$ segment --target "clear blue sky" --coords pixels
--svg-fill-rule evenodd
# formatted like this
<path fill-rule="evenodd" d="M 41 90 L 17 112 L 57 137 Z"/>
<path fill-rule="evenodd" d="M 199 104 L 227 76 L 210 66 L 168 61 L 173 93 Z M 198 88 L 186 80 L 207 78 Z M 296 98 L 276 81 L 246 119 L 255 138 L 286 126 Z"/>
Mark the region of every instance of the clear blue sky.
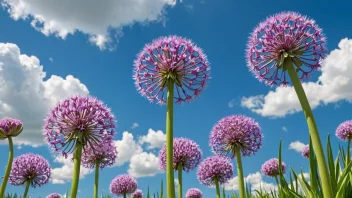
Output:
<path fill-rule="evenodd" d="M 64 40 L 53 35 L 46 36 L 32 27 L 29 20 L 13 20 L 4 9 L 0 9 L 0 43 L 14 43 L 21 49 L 21 53 L 36 56 L 47 74 L 47 78 L 54 74 L 65 78 L 69 73 L 86 85 L 90 93 L 102 100 L 112 109 L 118 122 L 116 140 L 121 140 L 123 131 L 128 131 L 136 137 L 146 135 L 149 128 L 165 131 L 165 107 L 150 103 L 138 94 L 134 86 L 132 76 L 133 60 L 144 44 L 159 36 L 178 35 L 192 39 L 206 53 L 211 64 L 212 78 L 200 98 L 189 104 L 175 106 L 174 125 L 174 137 L 187 137 L 196 141 L 202 149 L 205 157 L 212 155 L 208 145 L 208 136 L 213 125 L 223 117 L 233 114 L 243 114 L 253 117 L 261 125 L 264 135 L 263 148 L 254 156 L 243 159 L 245 177 L 260 170 L 261 164 L 268 159 L 277 156 L 279 141 L 283 139 L 283 160 L 298 171 L 301 166 L 306 173 L 308 169 L 308 163 L 298 152 L 289 149 L 289 143 L 296 141 L 308 143 L 307 127 L 302 112 L 295 113 L 278 118 L 271 118 L 259 115 L 240 105 L 242 97 L 265 94 L 274 89 L 260 83 L 248 72 L 244 56 L 247 38 L 254 27 L 268 16 L 285 10 L 296 11 L 315 19 L 327 37 L 329 51 L 338 48 L 338 43 L 344 38 L 351 38 L 352 30 L 352 16 L 350 11 L 352 1 L 309 1 L 297 0 L 293 2 L 256 0 L 252 1 L 212 0 L 198 1 L 184 0 L 184 1 L 166 9 L 166 23 L 152 23 L 145 25 L 136 24 L 122 27 L 123 36 L 119 37 L 115 51 L 102 50 L 88 41 L 88 35 L 78 32 L 69 36 Z M 352 105 L 342 100 L 317 107 L 314 111 L 324 145 L 328 134 L 332 134 L 332 142 L 335 147 L 340 143 L 334 135 L 336 127 L 342 122 L 351 118 Z M 107 192 L 111 179 L 118 174 L 127 172 L 128 162 L 123 166 L 103 169 L 100 178 L 100 186 Z M 31 189 L 30 193 L 33 197 L 44 196 L 54 191 L 63 194 L 71 186 L 69 182 L 65 184 L 49 184 L 37 189 Z M 202 185 L 196 180 L 196 170 L 184 175 L 184 189 L 196 187 L 201 189 L 207 197 L 213 197 L 215 190 Z M 46 145 L 38 147 L 24 146 L 15 150 L 15 156 L 28 152 L 38 153 L 48 158 L 53 167 L 59 167 L 63 164 L 55 163 Z M 161 178 L 165 180 L 163 173 L 155 176 L 138 178 L 140 188 L 145 192 L 149 184 L 152 191 L 158 190 Z M 92 194 L 93 180 L 94 174 L 90 174 L 80 181 L 80 197 L 85 197 Z M 4 167 L 7 157 L 7 146 L 0 145 L 0 167 Z M 22 193 L 25 188 L 9 186 L 8 191 Z M 317 71 L 310 80 L 315 82 L 321 73 Z M 132 123 L 138 123 L 139 127 L 131 129 Z M 264 177 L 264 181 L 271 183 L 275 181 Z M 229 101 L 233 101 L 233 108 L 229 107 Z"/>

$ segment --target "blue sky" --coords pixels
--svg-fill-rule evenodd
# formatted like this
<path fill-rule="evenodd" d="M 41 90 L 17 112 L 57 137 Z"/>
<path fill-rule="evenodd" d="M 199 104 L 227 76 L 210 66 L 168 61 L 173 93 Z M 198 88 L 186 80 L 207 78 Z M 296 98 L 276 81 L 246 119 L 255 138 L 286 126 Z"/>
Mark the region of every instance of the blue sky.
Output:
<path fill-rule="evenodd" d="M 39 124 L 54 101 L 68 95 L 78 93 L 88 93 L 101 99 L 111 108 L 117 119 L 117 133 L 115 140 L 124 145 L 133 134 L 135 146 L 144 150 L 134 154 L 147 157 L 155 164 L 158 148 L 148 149 L 148 144 L 161 145 L 158 138 L 149 138 L 153 136 L 163 139 L 162 133 L 152 133 L 148 136 L 148 129 L 165 131 L 165 107 L 150 103 L 138 94 L 134 86 L 132 76 L 133 61 L 136 55 L 146 43 L 160 36 L 175 35 L 183 36 L 193 40 L 207 54 L 211 67 L 212 78 L 200 98 L 189 104 L 175 106 L 174 117 L 174 137 L 187 137 L 196 141 L 202 149 L 205 157 L 212 155 L 208 143 L 208 136 L 213 125 L 224 116 L 235 114 L 244 114 L 254 118 L 261 125 L 264 135 L 263 148 L 254 156 L 243 159 L 245 177 L 260 171 L 261 164 L 268 159 L 277 156 L 279 141 L 283 140 L 283 160 L 297 171 L 301 168 L 307 173 L 308 164 L 295 149 L 288 149 L 291 143 L 297 141 L 308 144 L 308 133 L 306 124 L 295 95 L 292 88 L 271 88 L 259 82 L 248 72 L 244 56 L 247 38 L 254 27 L 268 16 L 285 10 L 296 11 L 315 19 L 327 37 L 328 57 L 323 64 L 323 70 L 313 74 L 310 80 L 312 84 L 306 85 L 308 97 L 313 101 L 314 111 L 324 145 L 330 132 L 334 148 L 340 143 L 334 135 L 336 127 L 342 122 L 351 118 L 352 84 L 352 40 L 350 40 L 352 32 L 350 8 L 352 3 L 348 1 L 307 1 L 297 0 L 293 3 L 286 3 L 282 1 L 262 1 L 240 2 L 228 0 L 214 1 L 209 0 L 201 1 L 185 0 L 181 2 L 153 0 L 147 5 L 135 5 L 128 1 L 123 4 L 108 2 L 120 13 L 113 18 L 115 11 L 104 11 L 100 3 L 91 3 L 85 7 L 81 1 L 73 18 L 62 10 L 74 9 L 76 5 L 70 5 L 70 1 L 65 1 L 59 6 L 49 2 L 39 4 L 24 0 L 24 7 L 20 7 L 11 0 L 6 0 L 7 4 L 24 12 L 8 12 L 5 8 L 0 10 L 0 43 L 13 43 L 20 49 L 20 53 L 36 57 L 41 61 L 22 59 L 22 62 L 9 60 L 10 54 L 0 55 L 0 64 L 12 63 L 0 72 L 0 82 L 4 81 L 0 88 L 0 117 L 11 116 L 23 119 L 25 127 L 15 151 L 15 156 L 28 152 L 38 153 L 46 157 L 57 171 L 69 171 L 67 164 L 56 161 L 42 141 Z M 130 167 L 142 167 L 143 163 L 135 160 L 133 166 L 130 163 L 131 153 L 125 153 L 126 164 L 104 169 L 100 177 L 100 186 L 106 193 L 113 177 L 122 173 L 126 173 Z M 40 188 L 29 190 L 32 197 L 45 196 L 52 192 L 64 193 L 70 186 L 70 181 L 62 178 L 65 184 L 50 183 Z M 201 185 L 196 178 L 196 170 L 184 175 L 184 190 L 193 187 L 200 188 L 207 197 L 213 197 L 215 190 Z M 161 179 L 165 180 L 163 172 L 152 176 L 138 178 L 139 188 L 146 192 L 147 186 L 153 191 L 158 190 Z M 92 194 L 93 173 L 87 175 L 80 182 L 80 197 L 86 197 Z M 4 167 L 7 157 L 7 146 L 4 141 L 0 147 L 0 167 Z M 30 93 L 26 92 L 22 79 L 39 88 Z M 22 193 L 25 188 L 8 185 L 8 191 Z M 29 64 L 42 66 L 47 77 L 40 78 L 41 71 Z M 275 182 L 271 179 L 260 177 L 269 186 Z M 112 39 L 107 42 L 100 42 L 93 38 Z M 30 26 L 34 15 L 38 26 Z M 123 12 L 133 8 L 137 14 Z M 127 132 L 125 141 L 121 142 L 123 132 Z M 145 144 L 138 143 L 138 139 L 143 136 Z M 16 54 L 10 58 L 19 59 Z M 65 77 L 71 74 L 75 79 Z M 14 96 L 28 96 L 20 99 Z M 131 127 L 137 122 L 139 127 Z M 152 169 L 145 172 L 152 174 Z M 75 33 L 65 35 L 69 31 Z M 23 69 L 27 62 L 27 70 Z M 21 17 L 28 17 L 24 21 Z M 320 83 L 316 83 L 320 76 Z"/>

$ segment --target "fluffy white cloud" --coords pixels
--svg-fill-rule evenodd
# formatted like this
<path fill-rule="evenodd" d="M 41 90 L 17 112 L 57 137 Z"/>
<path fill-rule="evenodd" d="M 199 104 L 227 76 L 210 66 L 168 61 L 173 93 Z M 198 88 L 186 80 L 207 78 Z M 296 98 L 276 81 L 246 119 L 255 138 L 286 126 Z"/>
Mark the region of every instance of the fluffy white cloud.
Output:
<path fill-rule="evenodd" d="M 117 159 L 115 164 L 116 166 L 120 166 L 127 162 L 129 162 L 134 155 L 137 155 L 143 152 L 142 146 L 138 144 L 134 139 L 133 135 L 130 133 L 126 131 L 122 133 L 124 134 L 123 135 L 122 140 L 115 141 L 116 148 L 118 153 L 117 155 Z"/>
<path fill-rule="evenodd" d="M 139 138 L 139 143 L 142 144 L 146 143 L 148 145 L 148 149 L 159 148 L 160 148 L 164 145 L 166 140 L 166 136 L 161 130 L 155 131 L 153 129 L 149 129 L 148 132 L 148 134 Z"/>
<path fill-rule="evenodd" d="M 246 177 L 245 178 L 245 182 L 249 184 L 252 190 L 252 191 L 261 189 L 268 192 L 271 190 L 276 190 L 277 188 L 277 186 L 275 184 L 264 182 L 262 176 L 260 172 L 255 172 L 257 173 L 250 174 Z M 234 177 L 226 183 L 224 184 L 225 190 L 239 190 L 238 177 L 236 177 L 238 176 Z"/>
<path fill-rule="evenodd" d="M 352 102 L 352 40 L 345 38 L 340 41 L 338 45 L 338 49 L 333 50 L 322 63 L 321 74 L 317 82 L 307 82 L 302 84 L 313 109 L 320 105 L 339 102 L 340 101 L 345 101 Z M 277 87 L 274 91 L 270 91 L 265 95 L 250 96 L 242 98 L 241 105 L 262 116 L 277 117 L 283 117 L 288 114 L 292 114 L 302 110 L 299 102 L 293 87 Z"/>
<path fill-rule="evenodd" d="M 49 109 L 53 107 L 57 102 L 59 100 L 76 94 L 85 95 L 89 94 L 87 87 L 71 75 L 68 75 L 65 79 L 55 75 L 50 76 L 47 80 L 44 80 L 47 74 L 43 71 L 43 67 L 37 57 L 21 54 L 19 47 L 17 45 L 10 43 L 0 43 L 0 118 L 7 117 L 11 117 L 19 119 L 24 123 L 24 130 L 19 136 L 14 139 L 14 143 L 18 145 L 25 144 L 23 145 L 38 146 L 44 143 L 41 131 L 43 120 Z"/>
<path fill-rule="evenodd" d="M 29 19 L 33 28 L 47 36 L 52 35 L 65 39 L 69 34 L 73 34 L 77 31 L 81 32 L 89 36 L 89 41 L 95 44 L 101 49 L 105 49 L 113 39 L 112 37 L 117 37 L 121 36 L 121 29 L 126 26 L 132 25 L 136 23 L 144 24 L 150 22 L 165 22 L 165 7 L 176 5 L 176 0 L 106 0 L 102 1 L 70 0 L 63 0 L 59 1 L 53 0 L 3 0 L 2 5 L 14 20 L 25 19 Z M 112 34 L 110 30 L 115 30 Z"/>
<path fill-rule="evenodd" d="M 138 178 L 139 177 L 154 176 L 158 173 L 162 172 L 159 168 L 159 159 L 153 153 L 141 152 L 143 153 L 136 154 L 132 156 L 129 167 L 128 172 L 131 176 Z"/>
<path fill-rule="evenodd" d="M 293 141 L 295 142 L 291 142 L 289 146 L 289 149 L 294 150 L 297 152 L 302 152 L 304 147 L 306 146 L 305 144 L 299 141 Z"/>
<path fill-rule="evenodd" d="M 131 129 L 135 129 L 135 128 L 139 127 L 139 124 L 137 123 L 133 123 L 133 126 L 132 124 Z"/>

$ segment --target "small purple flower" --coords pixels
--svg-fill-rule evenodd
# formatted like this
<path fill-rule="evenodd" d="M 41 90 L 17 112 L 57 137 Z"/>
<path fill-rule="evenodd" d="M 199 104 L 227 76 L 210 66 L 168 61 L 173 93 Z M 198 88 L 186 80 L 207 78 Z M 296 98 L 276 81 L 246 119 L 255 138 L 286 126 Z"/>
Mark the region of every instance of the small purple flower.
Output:
<path fill-rule="evenodd" d="M 117 155 L 116 147 L 113 141 L 111 140 L 103 140 L 102 142 L 96 145 L 87 145 L 87 146 L 82 154 L 82 165 L 87 168 L 93 168 L 96 166 L 96 162 L 99 162 L 99 166 L 101 169 L 108 166 L 112 166 L 115 163 Z"/>
<path fill-rule="evenodd" d="M 313 20 L 294 12 L 282 12 L 268 18 L 256 27 L 250 36 L 247 46 L 247 64 L 252 73 L 261 81 L 265 81 L 267 85 L 288 85 L 287 68 L 287 64 L 289 60 L 295 65 L 295 69 L 302 80 L 306 79 L 312 71 L 314 71 L 321 67 L 321 61 L 324 57 L 325 52 L 327 51 L 325 47 L 326 40 L 322 32 L 322 29 Z"/>
<path fill-rule="evenodd" d="M 18 186 L 25 185 L 28 180 L 33 188 L 42 186 L 44 184 L 48 183 L 51 173 L 51 168 L 47 160 L 42 157 L 43 156 L 28 153 L 15 158 L 13 162 L 9 180 L 12 185 Z"/>
<path fill-rule="evenodd" d="M 117 176 L 113 179 L 110 185 L 110 192 L 115 195 L 117 196 L 121 196 L 125 195 L 130 194 L 136 191 L 137 187 L 138 187 L 136 179 L 135 180 L 132 176 L 125 174 Z"/>
<path fill-rule="evenodd" d="M 262 165 L 261 170 L 263 174 L 269 177 L 274 177 L 278 175 L 279 175 L 279 160 L 275 158 L 274 158 L 267 161 Z M 286 170 L 286 166 L 284 162 L 283 161 L 281 166 L 282 168 L 282 173 L 284 174 Z"/>
<path fill-rule="evenodd" d="M 56 107 L 51 110 L 46 119 L 44 124 L 43 133 L 45 136 L 49 146 L 56 152 L 61 150 L 64 157 L 67 157 L 73 150 L 77 141 L 81 142 L 84 146 L 88 144 L 99 144 L 104 139 L 111 139 L 115 133 L 115 122 L 114 117 L 110 110 L 98 99 L 88 96 L 77 96 L 68 98 L 58 103 Z"/>
<path fill-rule="evenodd" d="M 202 192 L 198 189 L 196 188 L 191 188 L 187 191 L 186 196 L 186 198 L 202 198 L 203 196 Z"/>
<path fill-rule="evenodd" d="M 206 81 L 210 78 L 210 69 L 208 61 L 202 50 L 189 40 L 176 36 L 169 36 L 167 37 L 161 37 L 146 45 L 142 51 L 137 55 L 137 59 L 134 63 L 134 71 L 133 78 L 135 81 L 135 85 L 142 96 L 146 96 L 150 102 L 156 101 L 160 104 L 165 104 L 166 98 L 167 84 L 169 80 L 173 80 L 175 87 L 175 99 L 176 103 L 188 102 L 197 97 L 198 97 L 206 85 Z"/>
<path fill-rule="evenodd" d="M 339 139 L 343 141 L 350 140 L 352 139 L 352 120 L 348 120 L 350 121 L 346 121 L 340 124 L 336 130 L 336 135 Z"/>
<path fill-rule="evenodd" d="M 137 190 L 132 194 L 132 198 L 143 198 L 143 194 L 141 190 Z"/>
<path fill-rule="evenodd" d="M 45 198 L 61 198 L 61 196 L 60 195 L 56 193 L 53 193 L 49 195 Z"/>
<path fill-rule="evenodd" d="M 7 117 L 5 118 L 0 120 L 0 140 L 3 140 L 10 136 L 12 137 L 16 137 L 17 136 L 22 132 L 23 128 L 23 123 L 19 120 L 11 118 L 7 118 Z"/>
<path fill-rule="evenodd" d="M 225 183 L 230 179 L 232 178 L 233 172 L 233 166 L 230 161 L 227 157 L 219 156 L 213 156 L 206 158 L 200 165 L 197 173 L 197 177 L 200 182 L 201 183 L 208 186 L 212 186 L 215 185 L 215 178 L 221 184 Z"/>
<path fill-rule="evenodd" d="M 188 172 L 191 170 L 195 169 L 199 164 L 202 157 L 202 152 L 200 149 L 198 144 L 197 144 L 193 141 L 187 138 L 174 138 L 173 145 L 173 166 L 175 171 L 177 170 L 179 163 L 182 166 L 184 171 Z M 166 146 L 164 145 L 159 154 L 160 164 L 161 169 L 166 170 Z"/>
<path fill-rule="evenodd" d="M 307 145 L 303 148 L 302 152 L 302 156 L 306 158 L 309 158 L 310 150 L 309 149 L 309 145 Z"/>
<path fill-rule="evenodd" d="M 261 148 L 263 137 L 259 124 L 252 119 L 252 118 L 241 115 L 232 115 L 234 116 L 229 116 L 222 119 L 213 127 L 210 137 L 210 146 L 214 152 L 218 155 L 230 155 L 231 159 L 235 157 L 235 149 L 240 149 L 243 156 L 249 156 L 254 154 Z"/>

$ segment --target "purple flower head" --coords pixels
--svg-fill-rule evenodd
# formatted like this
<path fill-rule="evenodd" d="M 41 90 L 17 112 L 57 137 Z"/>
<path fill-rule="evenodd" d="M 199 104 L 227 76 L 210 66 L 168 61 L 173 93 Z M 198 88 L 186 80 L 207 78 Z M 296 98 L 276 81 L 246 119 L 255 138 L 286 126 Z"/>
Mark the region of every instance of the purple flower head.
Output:
<path fill-rule="evenodd" d="M 310 150 L 309 149 L 309 145 L 307 145 L 303 148 L 302 152 L 302 156 L 306 158 L 309 158 Z"/>
<path fill-rule="evenodd" d="M 61 196 L 60 195 L 56 193 L 53 193 L 49 195 L 45 198 L 61 198 Z"/>
<path fill-rule="evenodd" d="M 350 140 L 352 139 L 352 120 L 348 120 L 350 121 L 346 121 L 340 124 L 336 130 L 336 136 L 343 141 Z"/>
<path fill-rule="evenodd" d="M 233 172 L 233 166 L 230 161 L 227 157 L 219 156 L 213 156 L 206 158 L 200 165 L 197 173 L 197 177 L 200 182 L 201 183 L 208 186 L 212 186 L 215 185 L 215 179 L 217 179 L 220 184 L 226 183 L 228 180 L 232 178 Z"/>
<path fill-rule="evenodd" d="M 246 54 L 247 60 L 247 64 L 252 73 L 261 81 L 263 81 L 268 85 L 288 85 L 288 77 L 286 73 L 288 64 L 292 63 L 300 78 L 302 80 L 306 79 L 312 71 L 316 70 L 321 67 L 321 61 L 324 57 L 325 52 L 327 51 L 325 47 L 326 40 L 322 32 L 322 29 L 313 20 L 294 12 L 282 12 L 269 17 L 263 22 L 256 27 L 250 36 L 248 41 Z"/>
<path fill-rule="evenodd" d="M 117 155 L 116 147 L 113 141 L 111 140 L 104 140 L 98 144 L 94 144 L 87 145 L 87 146 L 82 154 L 82 165 L 87 168 L 93 168 L 95 167 L 97 162 L 99 162 L 99 167 L 102 168 L 109 166 L 111 166 L 115 163 Z"/>
<path fill-rule="evenodd" d="M 132 194 L 132 198 L 143 198 L 143 194 L 141 190 L 137 190 Z"/>
<path fill-rule="evenodd" d="M 68 153 L 72 153 L 74 147 L 77 141 L 81 142 L 85 146 L 88 144 L 99 144 L 104 139 L 111 139 L 115 133 L 115 122 L 114 117 L 110 110 L 98 99 L 88 96 L 77 96 L 68 98 L 58 103 L 56 107 L 53 108 L 47 116 L 44 126 L 43 131 L 50 148 L 51 146 L 55 152 L 61 151 L 63 155 L 67 159 Z"/>
<path fill-rule="evenodd" d="M 19 135 L 22 131 L 23 129 L 23 125 L 21 121 L 16 119 L 8 118 L 7 117 L 5 118 L 0 120 L 0 140 L 6 139 L 7 137 L 12 136 L 10 137 L 15 137 Z"/>
<path fill-rule="evenodd" d="M 199 164 L 202 157 L 202 152 L 200 149 L 198 144 L 191 140 L 186 138 L 174 138 L 173 143 L 173 164 L 174 170 L 178 170 L 177 169 L 180 164 L 182 166 L 184 171 L 188 172 L 191 170 L 195 169 Z M 159 154 L 160 164 L 161 169 L 166 170 L 166 146 L 164 145 Z"/>
<path fill-rule="evenodd" d="M 202 50 L 189 40 L 176 36 L 169 36 L 167 37 L 161 37 L 146 45 L 141 52 L 137 55 L 137 59 L 134 63 L 134 71 L 133 78 L 135 81 L 135 85 L 142 96 L 146 96 L 150 102 L 156 101 L 160 104 L 164 104 L 166 100 L 167 85 L 170 80 L 174 81 L 175 93 L 175 99 L 176 103 L 188 102 L 197 97 L 198 97 L 206 85 L 206 81 L 210 78 L 210 69 L 208 61 Z"/>
<path fill-rule="evenodd" d="M 203 196 L 202 192 L 198 189 L 196 188 L 191 188 L 187 191 L 186 196 L 186 198 L 202 198 Z"/>
<path fill-rule="evenodd" d="M 115 195 L 118 196 L 122 196 L 126 194 L 130 194 L 136 191 L 137 187 L 137 181 L 132 176 L 125 174 L 117 176 L 113 179 L 110 185 L 110 192 Z"/>
<path fill-rule="evenodd" d="M 262 165 L 261 170 L 263 174 L 270 177 L 274 177 L 278 175 L 279 175 L 279 160 L 275 158 L 274 158 L 267 161 Z M 286 170 L 286 166 L 284 162 L 283 161 L 281 166 L 282 168 L 282 173 L 284 174 Z"/>
<path fill-rule="evenodd" d="M 261 147 L 263 138 L 259 124 L 252 119 L 252 118 L 241 115 L 235 115 L 231 116 L 225 117 L 218 122 L 213 128 L 210 137 L 210 146 L 214 152 L 218 155 L 228 155 L 232 158 L 235 158 L 235 149 L 240 149 L 243 156 L 249 156 L 256 153 Z"/>
<path fill-rule="evenodd" d="M 15 158 L 13 161 L 12 167 L 9 179 L 11 184 L 17 186 L 25 185 L 28 180 L 33 188 L 34 188 L 38 186 L 40 187 L 42 185 L 48 183 L 51 173 L 51 168 L 47 160 L 42 157 L 43 156 L 27 153 L 29 154 L 24 154 Z"/>

